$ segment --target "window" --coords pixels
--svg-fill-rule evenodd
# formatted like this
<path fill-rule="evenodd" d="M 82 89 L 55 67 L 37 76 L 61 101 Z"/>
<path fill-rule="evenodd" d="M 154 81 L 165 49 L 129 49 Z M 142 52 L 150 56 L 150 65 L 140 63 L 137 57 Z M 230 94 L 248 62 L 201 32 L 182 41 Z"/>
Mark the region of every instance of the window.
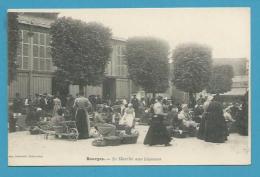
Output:
<path fill-rule="evenodd" d="M 38 58 L 34 58 L 33 62 L 33 66 L 34 70 L 39 70 L 39 59 Z"/>
<path fill-rule="evenodd" d="M 52 68 L 51 52 L 50 41 L 50 35 L 46 34 L 47 33 L 34 32 L 32 33 L 26 30 L 21 30 L 21 35 L 22 39 L 18 46 L 17 55 L 17 62 L 19 66 L 19 68 L 24 69 L 32 69 L 38 71 L 50 71 Z M 32 64 L 32 68 L 31 67 Z"/>
<path fill-rule="evenodd" d="M 38 33 L 34 33 L 33 36 L 33 44 L 39 44 L 39 40 Z"/>
<path fill-rule="evenodd" d="M 46 70 L 51 70 L 51 60 L 50 59 L 46 59 Z"/>
<path fill-rule="evenodd" d="M 24 69 L 28 69 L 29 67 L 29 57 L 23 57 L 23 67 Z"/>
<path fill-rule="evenodd" d="M 116 45 L 116 57 L 115 55 L 116 59 L 116 74 L 120 76 L 126 76 L 127 74 L 127 69 L 124 53 L 124 47 L 122 45 L 118 45 L 117 47 Z"/>
<path fill-rule="evenodd" d="M 29 67 L 29 51 L 30 37 L 28 31 L 22 31 L 21 36 L 22 34 L 22 40 L 20 44 L 19 44 L 21 47 L 20 54 L 18 54 L 18 58 L 20 57 L 21 60 L 20 63 L 19 67 L 22 69 L 29 69 L 30 65 Z"/>
<path fill-rule="evenodd" d="M 47 47 L 46 50 L 46 58 L 51 58 L 51 47 Z"/>
<path fill-rule="evenodd" d="M 23 34 L 22 40 L 23 38 L 23 43 L 29 43 L 29 38 L 28 31 L 23 31 L 22 35 Z"/>
<path fill-rule="evenodd" d="M 17 62 L 18 68 L 22 68 L 22 57 L 21 56 L 17 56 Z"/>
<path fill-rule="evenodd" d="M 39 57 L 39 50 L 38 46 L 34 45 L 33 48 L 33 57 Z"/>
<path fill-rule="evenodd" d="M 38 55 L 42 58 L 45 58 L 45 47 L 44 46 L 40 46 L 40 55 Z"/>

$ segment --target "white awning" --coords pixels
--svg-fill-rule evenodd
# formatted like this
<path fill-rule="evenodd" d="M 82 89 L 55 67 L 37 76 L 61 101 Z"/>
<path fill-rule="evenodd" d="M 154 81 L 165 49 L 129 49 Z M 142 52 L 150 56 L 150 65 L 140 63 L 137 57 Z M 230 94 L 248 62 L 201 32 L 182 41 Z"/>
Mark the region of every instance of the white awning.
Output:
<path fill-rule="evenodd" d="M 234 96 L 242 96 L 246 93 L 247 89 L 245 88 L 232 88 L 232 90 L 223 94 L 220 95 Z"/>

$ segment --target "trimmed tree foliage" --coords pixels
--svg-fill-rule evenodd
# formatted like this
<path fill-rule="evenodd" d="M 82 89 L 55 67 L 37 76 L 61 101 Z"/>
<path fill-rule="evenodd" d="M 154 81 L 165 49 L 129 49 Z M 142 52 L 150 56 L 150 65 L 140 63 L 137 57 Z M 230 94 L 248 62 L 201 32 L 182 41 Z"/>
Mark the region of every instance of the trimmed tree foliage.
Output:
<path fill-rule="evenodd" d="M 8 12 L 8 81 L 9 85 L 15 78 L 16 80 L 16 70 L 18 66 L 17 67 L 16 61 L 17 51 L 19 40 L 20 40 L 19 37 L 18 19 L 18 13 L 12 12 Z"/>
<path fill-rule="evenodd" d="M 234 75 L 232 66 L 228 65 L 216 65 L 218 66 L 214 66 L 212 71 L 211 78 L 209 84 L 207 88 L 207 92 L 211 93 L 212 94 L 218 94 L 227 92 L 231 90 L 232 86 L 232 79 Z"/>
<path fill-rule="evenodd" d="M 159 39 L 153 38 L 139 37 L 130 38 L 127 42 L 126 47 L 126 56 L 129 74 L 134 83 L 142 87 L 146 93 L 153 93 L 153 96 L 155 96 L 155 93 L 165 92 L 169 85 L 168 82 L 169 73 L 168 62 L 169 48 L 168 44 L 164 41 Z"/>
<path fill-rule="evenodd" d="M 58 72 L 62 72 L 64 76 L 61 80 L 65 77 L 69 81 L 73 84 L 78 85 L 81 93 L 85 85 L 91 85 L 95 86 L 100 84 L 103 80 L 105 68 L 109 59 L 112 48 L 110 43 L 111 37 L 111 32 L 109 28 L 105 27 L 101 24 L 93 22 L 87 23 L 75 19 L 62 17 L 52 24 L 51 28 L 50 33 L 52 37 L 52 56 L 54 64 L 58 67 Z M 61 75 L 59 73 L 57 76 Z"/>
<path fill-rule="evenodd" d="M 189 93 L 189 107 L 193 107 L 195 103 L 195 99 L 193 95 L 195 93 L 201 92 L 202 90 L 206 88 L 210 79 L 210 76 L 212 64 L 212 56 L 211 49 L 208 47 L 203 45 L 192 43 L 187 43 L 189 44 L 184 44 L 177 46 L 173 53 L 173 64 L 174 68 L 173 75 L 173 82 L 177 89 L 181 90 L 185 92 Z"/>

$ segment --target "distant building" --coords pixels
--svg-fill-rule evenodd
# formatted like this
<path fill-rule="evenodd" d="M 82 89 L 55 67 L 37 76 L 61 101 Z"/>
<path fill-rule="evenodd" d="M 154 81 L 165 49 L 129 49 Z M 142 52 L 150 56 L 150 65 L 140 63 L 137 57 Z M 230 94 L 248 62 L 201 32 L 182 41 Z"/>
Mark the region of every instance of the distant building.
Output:
<path fill-rule="evenodd" d="M 249 88 L 249 62 L 247 58 L 216 58 L 218 59 L 214 59 L 214 64 L 217 65 L 231 65 L 233 68 L 234 73 L 234 77 L 232 78 L 233 84 L 232 83 L 232 88 L 230 91 L 220 95 L 222 95 L 222 97 L 225 97 L 225 100 L 230 101 L 235 98 L 240 99 L 246 92 Z"/>
<path fill-rule="evenodd" d="M 53 66 L 52 58 L 50 53 L 51 49 L 50 43 L 51 37 L 49 34 L 50 25 L 57 19 L 58 13 L 35 13 L 27 12 L 25 13 L 19 13 L 19 17 L 18 19 L 19 23 L 20 41 L 18 46 L 17 59 L 18 66 L 17 75 L 17 80 L 12 82 L 9 87 L 9 99 L 13 98 L 17 92 L 24 98 L 30 95 L 33 96 L 37 93 L 41 93 L 55 94 L 55 89 L 53 89 L 53 78 L 56 67 Z M 102 85 L 98 87 L 86 86 L 84 90 L 86 96 L 93 95 L 100 95 L 104 98 L 114 100 L 118 98 L 129 98 L 132 92 L 132 83 L 128 76 L 127 66 L 125 60 L 124 52 L 125 48 L 125 40 L 115 38 L 111 39 L 112 49 L 111 57 L 106 69 L 106 76 Z M 71 94 L 75 96 L 78 91 L 78 85 L 71 85 L 68 89 Z"/>

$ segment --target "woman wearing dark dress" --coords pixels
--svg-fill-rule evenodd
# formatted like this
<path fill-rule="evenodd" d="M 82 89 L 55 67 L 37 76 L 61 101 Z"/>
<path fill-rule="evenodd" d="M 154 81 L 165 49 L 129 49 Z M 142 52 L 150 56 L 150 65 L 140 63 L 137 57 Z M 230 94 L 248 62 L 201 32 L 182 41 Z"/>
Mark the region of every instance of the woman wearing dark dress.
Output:
<path fill-rule="evenodd" d="M 91 107 L 91 104 L 89 100 L 83 96 L 83 93 L 80 93 L 79 97 L 75 99 L 74 106 L 74 107 L 76 110 L 75 116 L 76 124 L 79 134 L 79 139 L 87 139 L 89 136 L 90 127 L 90 123 L 87 110 L 88 110 L 89 107 Z"/>
<path fill-rule="evenodd" d="M 228 132 L 226 123 L 223 112 L 222 104 L 216 101 L 211 101 L 209 104 L 207 109 L 203 116 L 204 120 L 205 120 L 204 131 L 202 132 L 200 132 L 200 139 L 202 139 L 207 142 L 219 143 L 223 143 L 227 140 Z"/>
<path fill-rule="evenodd" d="M 203 111 L 202 116 L 198 132 L 197 137 L 198 138 L 202 140 L 204 140 L 205 133 L 206 123 L 206 118 L 207 110 L 209 106 L 209 105 L 212 101 L 213 100 L 213 96 L 208 96 L 206 101 L 204 102 L 203 107 L 204 113 Z"/>
<path fill-rule="evenodd" d="M 241 109 L 238 113 L 237 127 L 238 125 L 238 133 L 242 135 L 248 136 L 248 91 L 247 91 L 244 96 L 242 106 L 242 111 Z"/>
<path fill-rule="evenodd" d="M 165 125 L 163 124 L 164 116 L 162 102 L 162 97 L 158 97 L 157 100 L 157 101 L 153 106 L 153 110 L 154 112 L 151 123 L 145 138 L 144 140 L 144 144 L 152 146 L 153 145 L 162 145 L 169 146 L 170 144 L 171 138 L 167 130 Z"/>

